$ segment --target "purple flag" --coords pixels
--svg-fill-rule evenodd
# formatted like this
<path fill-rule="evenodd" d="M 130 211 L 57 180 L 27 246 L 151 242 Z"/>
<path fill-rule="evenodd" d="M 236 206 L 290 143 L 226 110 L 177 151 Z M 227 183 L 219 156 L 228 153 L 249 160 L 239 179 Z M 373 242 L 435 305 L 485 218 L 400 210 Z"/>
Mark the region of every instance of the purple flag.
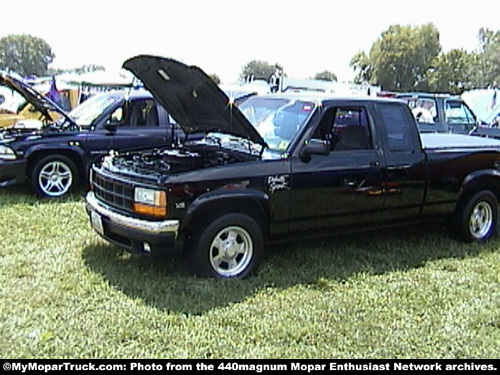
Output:
<path fill-rule="evenodd" d="M 50 89 L 48 95 L 49 99 L 50 99 L 57 104 L 59 104 L 61 99 L 59 91 L 57 90 L 55 78 L 56 77 L 52 77 L 52 80 Z"/>

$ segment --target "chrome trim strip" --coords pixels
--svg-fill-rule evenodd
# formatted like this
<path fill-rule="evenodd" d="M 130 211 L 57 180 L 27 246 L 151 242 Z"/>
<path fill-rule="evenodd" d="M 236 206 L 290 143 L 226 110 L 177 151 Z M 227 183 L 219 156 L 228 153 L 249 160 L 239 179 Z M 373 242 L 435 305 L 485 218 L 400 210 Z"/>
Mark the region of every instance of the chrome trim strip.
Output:
<path fill-rule="evenodd" d="M 107 218 L 114 223 L 128 228 L 157 235 L 160 234 L 171 233 L 175 233 L 176 239 L 180 224 L 179 220 L 150 221 L 132 218 L 114 212 L 108 207 L 99 202 L 95 197 L 94 192 L 91 191 L 87 194 L 86 199 L 87 209 L 92 210 Z"/>

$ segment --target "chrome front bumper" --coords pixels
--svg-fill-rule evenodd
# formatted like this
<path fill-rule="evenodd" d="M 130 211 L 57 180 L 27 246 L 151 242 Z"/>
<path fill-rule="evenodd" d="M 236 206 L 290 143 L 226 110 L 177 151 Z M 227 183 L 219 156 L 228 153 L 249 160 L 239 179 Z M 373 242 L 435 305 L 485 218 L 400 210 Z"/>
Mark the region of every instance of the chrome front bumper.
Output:
<path fill-rule="evenodd" d="M 135 231 L 144 233 L 146 235 L 152 235 L 154 236 L 168 234 L 174 234 L 174 238 L 177 238 L 180 224 L 179 220 L 152 221 L 133 218 L 114 212 L 108 207 L 99 202 L 91 190 L 86 196 L 86 207 L 88 212 L 94 211 L 115 225 Z"/>

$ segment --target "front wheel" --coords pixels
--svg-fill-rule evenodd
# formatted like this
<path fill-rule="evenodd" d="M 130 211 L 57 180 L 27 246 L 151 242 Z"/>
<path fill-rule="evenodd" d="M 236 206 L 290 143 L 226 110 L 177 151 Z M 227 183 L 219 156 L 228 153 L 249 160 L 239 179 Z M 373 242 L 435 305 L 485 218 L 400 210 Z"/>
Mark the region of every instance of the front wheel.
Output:
<path fill-rule="evenodd" d="M 498 215 L 498 203 L 497 199 L 493 193 L 489 191 L 480 191 L 471 197 L 471 198 L 458 208 L 456 218 L 456 222 L 455 226 L 457 235 L 466 242 L 483 242 L 489 240 L 497 233 Z"/>
<path fill-rule="evenodd" d="M 78 174 L 76 166 L 72 160 L 62 155 L 51 155 L 41 159 L 40 161 L 36 163 L 31 174 L 31 183 L 36 193 L 40 196 L 54 198 L 63 196 L 71 191 L 78 184 Z"/>
<path fill-rule="evenodd" d="M 222 216 L 202 227 L 198 233 L 194 233 L 188 244 L 186 260 L 196 275 L 222 279 L 227 278 L 244 278 L 255 272 L 262 258 L 264 251 L 264 237 L 260 225 L 250 216 L 238 213 L 230 213 Z"/>

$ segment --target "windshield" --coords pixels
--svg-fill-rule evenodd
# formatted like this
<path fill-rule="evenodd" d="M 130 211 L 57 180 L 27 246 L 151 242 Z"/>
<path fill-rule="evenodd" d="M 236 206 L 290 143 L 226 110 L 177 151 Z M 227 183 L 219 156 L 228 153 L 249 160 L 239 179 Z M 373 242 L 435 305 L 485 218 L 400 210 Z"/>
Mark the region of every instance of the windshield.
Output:
<path fill-rule="evenodd" d="M 78 125 L 82 127 L 91 126 L 95 120 L 109 108 L 119 101 L 124 97 L 119 94 L 114 95 L 104 94 L 99 94 L 88 99 L 84 102 L 72 110 L 69 115 Z"/>
<path fill-rule="evenodd" d="M 251 97 L 242 103 L 239 107 L 240 111 L 245 115 L 268 145 L 271 150 L 281 151 L 285 151 L 293 139 L 314 110 L 315 106 L 313 102 L 284 98 L 273 97 Z"/>
<path fill-rule="evenodd" d="M 475 125 L 476 121 L 473 114 L 471 112 L 462 102 L 454 100 L 445 100 L 445 116 L 447 121 L 450 125 L 461 124 L 467 124 L 473 126 Z"/>

